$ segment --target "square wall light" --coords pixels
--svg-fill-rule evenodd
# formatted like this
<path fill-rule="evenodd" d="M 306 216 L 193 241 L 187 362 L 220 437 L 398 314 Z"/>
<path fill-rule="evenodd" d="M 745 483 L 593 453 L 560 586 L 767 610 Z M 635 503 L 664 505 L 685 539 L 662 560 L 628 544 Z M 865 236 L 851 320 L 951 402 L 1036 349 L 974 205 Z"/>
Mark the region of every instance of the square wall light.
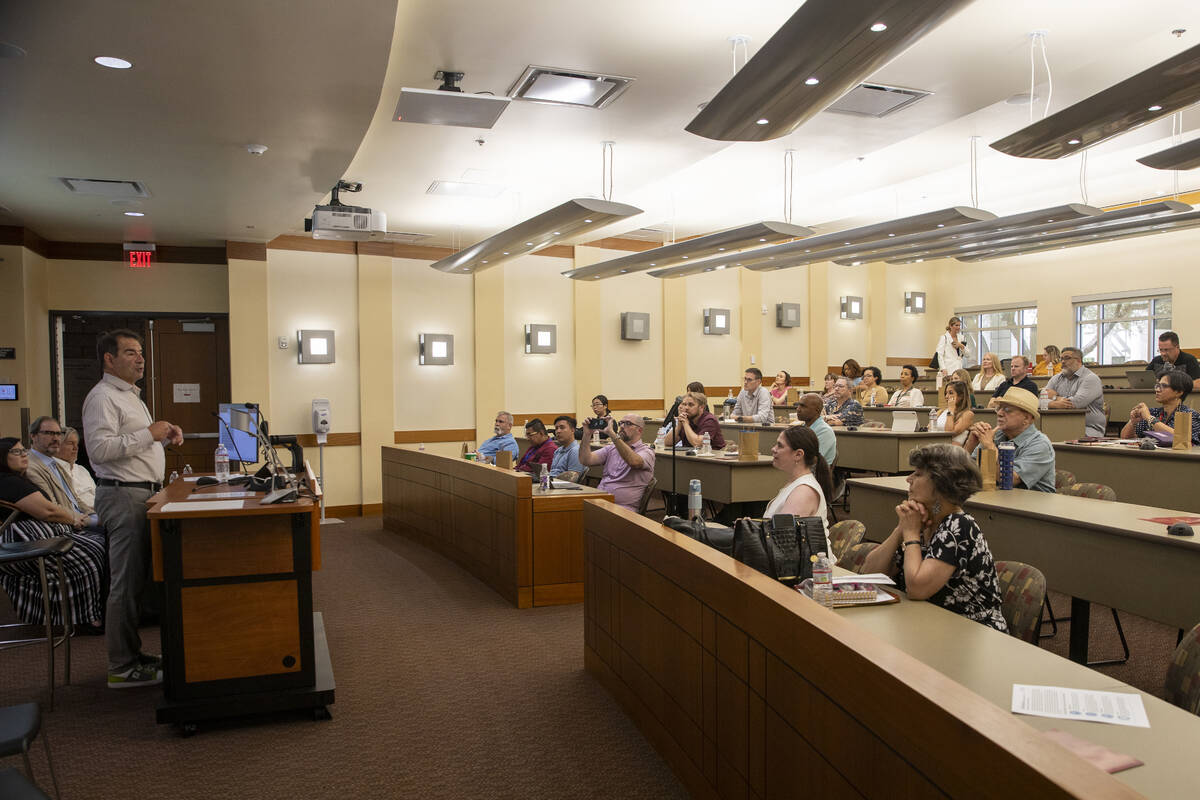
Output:
<path fill-rule="evenodd" d="M 621 324 L 621 340 L 649 340 L 650 314 L 642 312 L 621 312 L 620 316 Z"/>
<path fill-rule="evenodd" d="M 906 314 L 924 314 L 926 310 L 926 293 L 922 292 L 905 292 L 904 299 L 905 297 L 904 310 Z"/>
<path fill-rule="evenodd" d="M 801 305 L 794 303 L 777 303 L 776 310 L 777 319 L 776 326 L 780 328 L 788 328 L 799 327 L 801 324 Z"/>
<path fill-rule="evenodd" d="M 453 335 L 445 334 L 433 334 L 421 333 L 419 337 L 419 365 L 454 365 L 454 354 Z"/>
<path fill-rule="evenodd" d="M 298 352 L 298 362 L 304 364 L 308 363 L 319 364 L 335 363 L 335 332 L 331 330 L 314 330 L 299 330 L 297 334 L 299 343 Z"/>
<path fill-rule="evenodd" d="M 860 296 L 843 296 L 839 299 L 841 304 L 840 317 L 843 319 L 863 319 L 863 298 Z"/>
<path fill-rule="evenodd" d="M 703 312 L 704 323 L 703 332 L 706 335 L 728 335 L 730 331 L 730 322 L 731 314 L 729 309 L 715 308 L 705 308 Z"/>
<path fill-rule="evenodd" d="M 526 354 L 535 353 L 555 353 L 557 349 L 556 324 L 526 324 L 525 329 L 525 350 Z"/>

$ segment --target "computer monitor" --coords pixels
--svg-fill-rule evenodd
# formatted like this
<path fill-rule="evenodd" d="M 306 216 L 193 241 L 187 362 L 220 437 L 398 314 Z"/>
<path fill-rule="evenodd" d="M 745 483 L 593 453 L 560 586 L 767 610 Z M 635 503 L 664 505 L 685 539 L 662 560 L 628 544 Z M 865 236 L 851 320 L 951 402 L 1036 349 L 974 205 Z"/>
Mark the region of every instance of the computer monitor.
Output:
<path fill-rule="evenodd" d="M 223 423 L 219 423 L 219 440 L 226 448 L 230 461 L 238 461 L 246 463 L 256 463 L 258 459 L 258 441 L 255 432 L 259 423 L 257 408 L 247 409 L 245 403 L 223 403 L 219 405 L 218 413 Z"/>

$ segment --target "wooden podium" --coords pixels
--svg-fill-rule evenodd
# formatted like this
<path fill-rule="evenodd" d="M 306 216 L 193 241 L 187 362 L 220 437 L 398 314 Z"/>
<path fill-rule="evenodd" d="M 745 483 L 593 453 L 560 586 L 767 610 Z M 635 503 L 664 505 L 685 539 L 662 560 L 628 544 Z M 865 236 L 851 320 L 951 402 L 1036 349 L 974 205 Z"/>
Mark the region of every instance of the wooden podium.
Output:
<path fill-rule="evenodd" d="M 154 579 L 164 584 L 162 621 L 164 697 L 157 710 L 157 722 L 181 724 L 185 733 L 194 733 L 197 721 L 293 709 L 311 709 L 316 718 L 327 718 L 335 687 L 321 615 L 312 609 L 312 571 L 320 568 L 319 501 L 309 497 L 277 505 L 260 505 L 261 493 L 245 498 L 226 498 L 222 494 L 245 491 L 245 487 L 225 485 L 197 487 L 195 480 L 179 479 L 148 500 Z M 310 487 L 318 486 L 309 468 L 305 483 Z"/>

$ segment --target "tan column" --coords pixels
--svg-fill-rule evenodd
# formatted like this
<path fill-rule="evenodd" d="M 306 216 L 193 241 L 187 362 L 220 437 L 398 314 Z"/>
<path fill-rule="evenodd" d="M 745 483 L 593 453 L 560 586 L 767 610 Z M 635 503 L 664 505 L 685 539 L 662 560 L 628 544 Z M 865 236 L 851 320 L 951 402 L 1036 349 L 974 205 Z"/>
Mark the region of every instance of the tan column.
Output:
<path fill-rule="evenodd" d="M 752 365 L 763 368 L 762 292 L 762 273 L 741 268 L 738 272 L 739 280 L 740 308 L 740 333 L 741 345 L 740 370 Z M 766 379 L 766 385 L 770 385 L 771 381 Z"/>
<path fill-rule="evenodd" d="M 253 398 L 271 413 L 269 363 L 270 351 L 277 346 L 270 332 L 268 269 L 265 243 L 226 242 L 229 292 L 230 380 L 231 398 Z"/>
<path fill-rule="evenodd" d="M 390 244 L 368 242 L 358 244 L 358 317 L 360 405 L 362 500 L 363 507 L 381 503 L 381 447 L 394 444 L 395 412 L 395 361 L 393 327 L 392 261 Z"/>
<path fill-rule="evenodd" d="M 687 369 L 686 303 L 687 293 L 686 278 L 663 280 L 662 303 L 663 327 L 663 396 L 665 405 L 664 412 L 673 404 L 675 397 L 683 391 L 689 380 Z"/>
<path fill-rule="evenodd" d="M 475 353 L 475 396 L 476 444 L 492 436 L 494 415 L 503 403 L 506 395 L 504 329 L 505 319 L 505 287 L 503 270 L 502 266 L 474 274 Z"/>
<path fill-rule="evenodd" d="M 822 380 L 829 362 L 829 328 L 832 303 L 828 290 L 830 262 L 820 262 L 809 267 L 809 371 L 814 386 L 819 387 L 823 386 Z"/>
<path fill-rule="evenodd" d="M 595 387 L 602 385 L 602 357 L 603 345 L 601 311 L 602 307 L 601 288 L 597 282 L 578 280 L 572 281 L 574 302 L 575 384 L 573 407 L 581 414 L 589 410 Z"/>
<path fill-rule="evenodd" d="M 867 294 L 865 299 L 867 331 L 867 344 L 868 362 L 862 366 L 873 365 L 877 366 L 882 370 L 886 370 L 886 360 L 888 353 L 888 304 L 902 302 L 902 298 L 893 298 L 888 295 L 886 263 L 874 262 L 867 266 L 868 274 Z"/>

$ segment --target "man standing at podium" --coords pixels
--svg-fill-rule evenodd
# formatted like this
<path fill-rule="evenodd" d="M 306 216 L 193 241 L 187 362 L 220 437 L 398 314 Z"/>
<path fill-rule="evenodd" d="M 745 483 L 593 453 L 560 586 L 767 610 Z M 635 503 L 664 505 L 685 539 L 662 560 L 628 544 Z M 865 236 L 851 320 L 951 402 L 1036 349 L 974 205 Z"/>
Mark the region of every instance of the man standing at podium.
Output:
<path fill-rule="evenodd" d="M 184 431 L 178 426 L 163 420 L 154 421 L 142 399 L 136 382 L 143 377 L 145 365 L 140 337 L 131 330 L 121 329 L 100 335 L 96 351 L 104 374 L 84 400 L 83 423 L 89 457 L 97 479 L 95 509 L 108 533 L 109 547 L 110 589 L 107 605 L 106 632 L 109 665 L 108 687 L 124 688 L 162 683 L 161 657 L 142 653 L 138 630 L 139 598 L 149 578 L 150 544 L 145 501 L 161 488 L 165 469 L 164 444 L 182 444 Z"/>

